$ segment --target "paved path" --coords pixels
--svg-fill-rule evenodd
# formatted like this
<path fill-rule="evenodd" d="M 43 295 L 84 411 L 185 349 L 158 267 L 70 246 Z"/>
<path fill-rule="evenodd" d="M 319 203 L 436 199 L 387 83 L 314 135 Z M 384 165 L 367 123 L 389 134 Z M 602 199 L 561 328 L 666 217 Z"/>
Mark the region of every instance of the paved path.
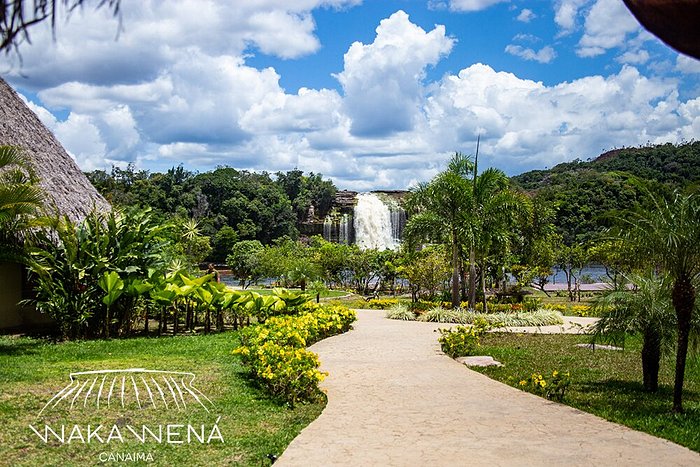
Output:
<path fill-rule="evenodd" d="M 700 466 L 700 455 L 677 445 L 609 422 L 566 406 L 554 403 L 497 382 L 470 370 L 441 353 L 434 330 L 440 326 L 430 323 L 406 322 L 384 319 L 382 311 L 359 311 L 354 331 L 318 342 L 311 349 L 320 355 L 323 369 L 331 374 L 323 383 L 328 395 L 328 404 L 320 417 L 309 425 L 289 446 L 274 466 L 451 466 L 474 465 L 504 466 L 523 465 L 586 465 Z"/>

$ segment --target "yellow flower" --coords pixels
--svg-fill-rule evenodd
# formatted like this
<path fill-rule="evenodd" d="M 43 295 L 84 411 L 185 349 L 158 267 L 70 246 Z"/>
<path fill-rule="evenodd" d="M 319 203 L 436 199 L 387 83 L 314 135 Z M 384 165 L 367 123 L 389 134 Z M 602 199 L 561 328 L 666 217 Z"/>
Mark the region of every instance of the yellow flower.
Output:
<path fill-rule="evenodd" d="M 558 375 L 558 371 L 556 370 L 554 370 L 552 374 L 553 377 L 556 377 Z"/>
<path fill-rule="evenodd" d="M 523 380 L 522 379 L 519 383 L 520 386 L 525 386 L 527 383 L 527 381 Z"/>

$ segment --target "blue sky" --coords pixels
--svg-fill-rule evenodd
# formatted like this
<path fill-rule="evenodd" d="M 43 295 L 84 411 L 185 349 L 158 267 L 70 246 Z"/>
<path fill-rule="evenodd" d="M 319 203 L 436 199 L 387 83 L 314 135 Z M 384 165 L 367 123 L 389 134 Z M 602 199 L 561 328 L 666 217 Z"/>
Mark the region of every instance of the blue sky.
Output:
<path fill-rule="evenodd" d="M 297 168 L 327 175 L 342 189 L 404 189 L 439 172 L 454 151 L 473 153 L 477 134 L 482 136 L 480 167 L 496 166 L 511 175 L 577 158 L 586 159 L 616 147 L 694 140 L 700 137 L 700 62 L 671 50 L 639 26 L 620 0 L 564 0 L 528 2 L 512 0 L 252 0 L 247 2 L 123 0 L 122 31 L 116 41 L 117 22 L 105 11 L 87 7 L 58 24 L 55 42 L 45 25 L 33 31 L 31 44 L 21 46 L 22 66 L 13 54 L 0 58 L 0 74 L 18 90 L 84 170 L 134 163 L 137 167 L 155 171 L 181 164 L 192 170 L 206 171 L 220 165 L 267 172 Z"/>

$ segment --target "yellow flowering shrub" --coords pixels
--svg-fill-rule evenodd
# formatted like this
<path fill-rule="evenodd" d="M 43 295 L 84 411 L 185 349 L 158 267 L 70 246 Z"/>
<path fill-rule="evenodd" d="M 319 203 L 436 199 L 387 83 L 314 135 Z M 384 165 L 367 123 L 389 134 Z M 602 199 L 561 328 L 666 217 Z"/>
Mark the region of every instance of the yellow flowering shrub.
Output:
<path fill-rule="evenodd" d="M 583 317 L 588 316 L 588 315 L 590 311 L 590 306 L 586 305 L 573 305 L 570 310 L 573 315 Z"/>
<path fill-rule="evenodd" d="M 466 356 L 472 355 L 473 353 L 480 345 L 479 341 L 481 336 L 491 327 L 487 321 L 483 318 L 476 318 L 471 326 L 458 326 L 453 329 L 439 329 L 440 334 L 439 341 L 443 352 L 451 357 Z"/>
<path fill-rule="evenodd" d="M 524 379 L 519 381 L 518 385 L 524 389 L 528 389 L 534 393 L 559 402 L 563 401 L 567 389 L 570 384 L 570 372 L 563 373 L 554 370 L 547 381 L 541 373 L 534 372 L 528 380 Z"/>
<path fill-rule="evenodd" d="M 273 395 L 281 398 L 292 404 L 315 399 L 319 395 L 318 384 L 325 377 L 325 373 L 319 371 L 320 362 L 317 355 L 305 348 L 318 340 L 347 331 L 356 317 L 354 311 L 341 306 L 325 306 L 311 303 L 303 306 L 301 312 L 296 315 L 286 315 L 271 317 L 263 323 L 246 328 L 240 332 L 241 345 L 234 350 L 234 354 L 240 355 L 244 364 L 248 366 L 252 375 L 258 383 Z"/>
<path fill-rule="evenodd" d="M 400 301 L 397 299 L 372 299 L 367 302 L 366 307 L 370 309 L 387 309 L 394 305 Z"/>

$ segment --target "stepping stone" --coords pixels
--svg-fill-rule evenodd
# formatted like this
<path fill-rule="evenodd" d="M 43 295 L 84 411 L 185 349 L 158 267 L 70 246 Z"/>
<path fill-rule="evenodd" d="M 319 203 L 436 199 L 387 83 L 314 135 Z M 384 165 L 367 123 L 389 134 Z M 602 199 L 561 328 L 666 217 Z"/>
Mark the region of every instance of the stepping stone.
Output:
<path fill-rule="evenodd" d="M 610 345 L 597 344 L 593 344 L 589 343 L 588 344 L 580 343 L 581 344 L 576 344 L 577 347 L 585 348 L 593 350 L 599 349 L 600 350 L 614 350 L 619 351 L 623 350 L 623 348 Z"/>
<path fill-rule="evenodd" d="M 488 367 L 489 366 L 503 366 L 501 363 L 495 360 L 490 356 L 469 356 L 465 357 L 457 357 L 455 360 L 460 363 L 464 364 L 467 366 Z"/>

